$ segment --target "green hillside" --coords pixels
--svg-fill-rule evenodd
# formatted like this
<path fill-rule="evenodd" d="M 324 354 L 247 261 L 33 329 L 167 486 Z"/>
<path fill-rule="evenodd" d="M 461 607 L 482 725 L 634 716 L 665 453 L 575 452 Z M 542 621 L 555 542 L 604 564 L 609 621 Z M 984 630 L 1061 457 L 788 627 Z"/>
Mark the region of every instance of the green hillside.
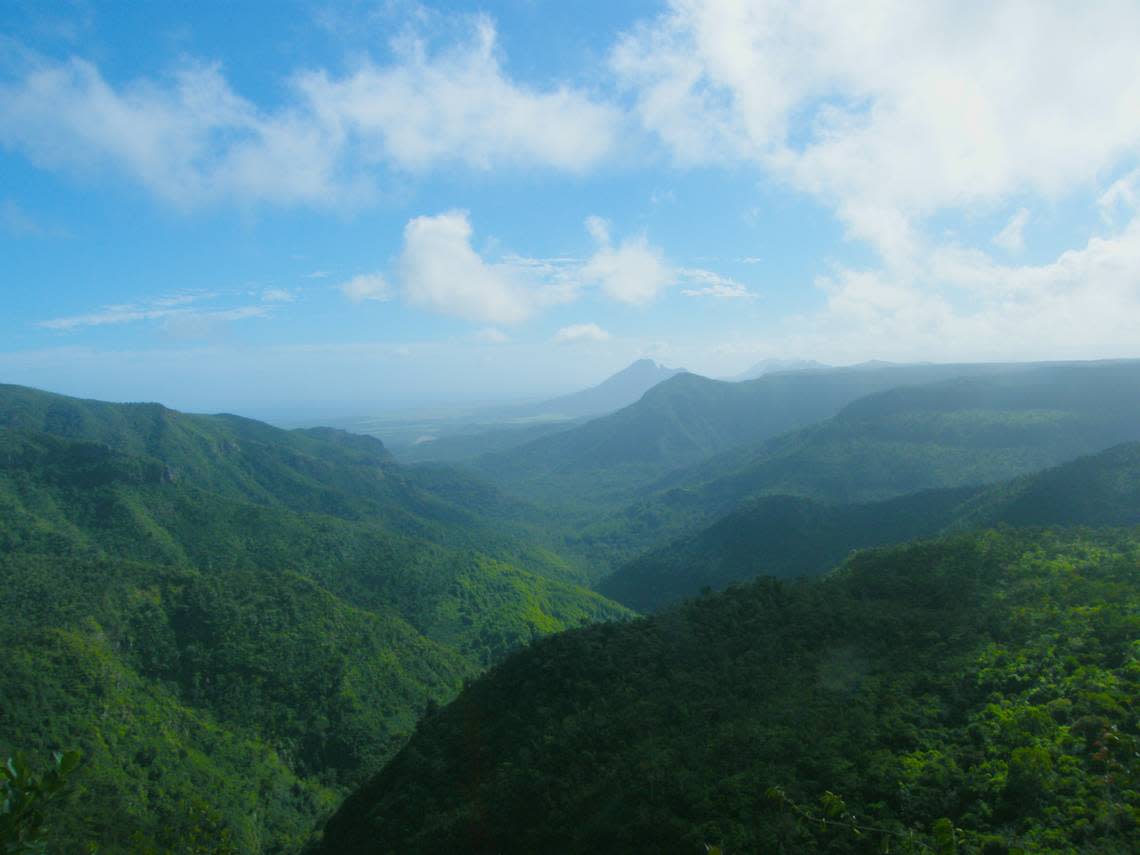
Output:
<path fill-rule="evenodd" d="M 670 486 L 696 486 L 726 502 L 761 493 L 803 495 L 834 501 L 868 501 L 934 487 L 971 485 L 1007 479 L 1140 437 L 1140 361 L 1049 366 L 891 389 L 856 400 L 831 419 L 773 440 L 720 456 L 678 476 Z"/>
<path fill-rule="evenodd" d="M 158 404 L 118 404 L 76 399 L 22 387 L 0 385 L 0 426 L 96 443 L 129 455 L 149 458 L 163 464 L 163 478 L 174 483 L 185 483 L 219 496 L 271 507 L 324 514 L 352 520 L 381 519 L 391 530 L 453 546 L 478 548 L 506 561 L 518 561 L 541 573 L 564 579 L 578 574 L 545 550 L 531 548 L 532 511 L 487 483 L 453 469 L 437 466 L 409 467 L 396 464 L 378 439 L 327 428 L 285 431 L 257 421 L 230 415 L 193 415 L 170 410 Z"/>
<path fill-rule="evenodd" d="M 822 581 L 792 585 L 766 579 L 629 624 L 597 626 L 546 639 L 503 663 L 465 690 L 455 702 L 421 722 L 413 739 L 380 775 L 351 797 L 329 823 L 321 852 L 653 853 L 784 852 L 1132 853 L 1140 847 L 1140 747 L 1136 703 L 1140 687 L 1140 531 L 1062 534 L 1011 530 L 976 534 L 859 554 Z"/>
<path fill-rule="evenodd" d="M 989 488 L 963 488 L 925 491 L 881 502 L 835 505 L 801 497 L 779 496 L 753 498 L 701 532 L 662 545 L 619 568 L 596 586 L 601 593 L 645 613 L 710 588 L 715 589 L 762 575 L 784 578 L 823 573 L 853 550 L 901 542 L 946 531 L 995 526 L 1119 526 L 1140 524 L 1140 443 L 1131 443 Z"/>
<path fill-rule="evenodd" d="M 1023 371 L 1024 366 L 932 365 L 871 367 L 777 374 L 739 383 L 717 381 L 692 374 L 680 374 L 653 387 L 638 402 L 615 413 L 476 461 L 476 470 L 514 491 L 545 501 L 579 500 L 588 505 L 625 501 L 645 486 L 670 473 L 736 446 L 761 441 L 829 417 L 861 396 L 902 385 L 922 383 L 965 375 Z"/>
<path fill-rule="evenodd" d="M 927 491 L 883 502 L 837 505 L 795 496 L 770 496 L 747 500 L 737 509 L 697 533 L 670 541 L 624 564 L 596 585 L 598 591 L 640 612 L 650 612 L 708 589 L 716 590 L 763 575 L 784 578 L 817 575 L 829 569 L 853 550 L 901 542 L 938 533 L 978 488 Z"/>
<path fill-rule="evenodd" d="M 446 702 L 470 678 L 502 655 L 542 635 L 598 620 L 626 617 L 621 607 L 564 579 L 573 574 L 555 555 L 497 529 L 510 501 L 472 479 L 438 467 L 409 471 L 386 460 L 381 445 L 334 431 L 285 432 L 227 417 L 189 417 L 156 408 L 63 402 L 64 409 L 80 414 L 79 428 L 40 419 L 57 433 L 0 426 L 0 753 L 22 748 L 43 757 L 52 749 L 78 747 L 85 755 L 80 788 L 59 821 L 60 839 L 77 852 L 89 839 L 103 852 L 226 851 L 213 848 L 219 840 L 233 841 L 234 852 L 294 852 L 337 796 L 389 759 L 430 704 Z M 29 415 L 61 402 L 24 389 L 9 423 L 36 423 Z M 173 426 L 150 448 L 164 458 L 140 451 L 145 427 L 155 420 Z M 114 446 L 64 435 L 110 438 L 122 431 Z"/>
<path fill-rule="evenodd" d="M 580 527 L 567 541 L 566 551 L 585 555 L 596 570 L 615 569 L 665 542 L 700 531 L 755 496 L 789 495 L 835 504 L 878 501 L 931 489 L 976 486 L 1011 479 L 1125 442 L 1140 440 L 1140 362 L 1047 366 L 895 389 L 861 398 L 830 419 L 761 443 L 743 446 L 666 477 L 620 511 L 610 511 Z"/>

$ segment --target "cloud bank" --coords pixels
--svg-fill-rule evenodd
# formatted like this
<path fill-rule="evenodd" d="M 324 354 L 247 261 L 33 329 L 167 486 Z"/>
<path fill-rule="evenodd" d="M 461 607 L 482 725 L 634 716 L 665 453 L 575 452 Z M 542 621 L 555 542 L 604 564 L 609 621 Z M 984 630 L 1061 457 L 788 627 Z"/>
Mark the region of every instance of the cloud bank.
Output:
<path fill-rule="evenodd" d="M 496 32 L 488 18 L 469 18 L 467 40 L 432 55 L 421 40 L 400 41 L 389 64 L 363 59 L 352 72 L 337 77 L 326 70 L 298 71 L 287 82 L 289 97 L 281 107 L 265 110 L 233 90 L 219 65 L 188 61 L 168 76 L 113 83 L 90 61 L 76 57 L 63 61 L 25 60 L 21 71 L 0 83 L 0 144 L 22 153 L 40 167 L 86 176 L 112 172 L 127 176 L 164 201 L 184 210 L 222 201 L 339 208 L 360 206 L 374 196 L 386 171 L 418 172 L 450 164 L 481 171 L 508 165 L 580 172 L 597 165 L 614 147 L 620 111 L 566 85 L 543 89 L 520 84 L 506 77 L 496 56 Z"/>

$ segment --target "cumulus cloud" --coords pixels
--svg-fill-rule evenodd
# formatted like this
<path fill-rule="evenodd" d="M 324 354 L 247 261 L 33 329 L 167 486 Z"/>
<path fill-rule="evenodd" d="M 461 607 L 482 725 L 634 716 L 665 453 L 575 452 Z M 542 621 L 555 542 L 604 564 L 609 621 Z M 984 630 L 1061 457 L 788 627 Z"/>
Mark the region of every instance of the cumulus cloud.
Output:
<path fill-rule="evenodd" d="M 610 339 L 610 334 L 594 323 L 585 323 L 566 326 L 558 330 L 553 337 L 554 342 L 563 344 L 567 343 L 594 342 L 604 341 Z"/>
<path fill-rule="evenodd" d="M 382 65 L 366 59 L 344 76 L 321 70 L 301 71 L 286 82 L 288 95 L 283 105 L 267 110 L 234 91 L 218 65 L 189 62 L 164 78 L 144 78 L 121 84 L 110 82 L 97 65 L 78 57 L 63 62 L 35 59 L 0 84 L 0 144 L 20 152 L 40 167 L 87 176 L 114 170 L 140 183 L 160 199 L 185 209 L 222 200 L 290 205 L 357 206 L 373 196 L 384 170 L 423 171 L 445 163 L 483 170 L 506 164 L 580 171 L 595 165 L 612 151 L 619 112 L 566 85 L 544 89 L 521 85 L 506 76 L 497 58 L 495 29 L 486 18 L 470 18 L 468 39 L 433 55 L 420 40 L 401 43 L 394 62 Z"/>
<path fill-rule="evenodd" d="M 341 285 L 340 290 L 351 302 L 358 303 L 366 301 L 374 301 L 383 302 L 391 299 L 392 295 L 391 290 L 385 278 L 379 273 L 357 275 Z"/>
<path fill-rule="evenodd" d="M 666 13 L 628 33 L 612 51 L 611 66 L 634 99 L 637 118 L 682 163 L 748 162 L 829 202 L 854 236 L 873 242 L 894 264 L 924 251 L 917 227 L 935 212 L 999 203 L 1016 192 L 1051 198 L 1091 184 L 1126 155 L 1135 155 L 1140 126 L 1140 6 L 1114 1 L 1090 7 L 1039 3 L 1002 4 L 885 0 L 867 5 L 826 0 L 726 3 L 713 0 L 675 0 Z"/>
<path fill-rule="evenodd" d="M 667 287 L 675 281 L 674 274 L 660 249 L 651 245 L 644 234 L 623 240 L 618 246 L 611 245 L 608 224 L 598 216 L 586 219 L 586 229 L 601 246 L 580 270 L 584 281 L 597 284 L 606 295 L 620 302 L 631 304 L 645 304 L 651 302 Z"/>
<path fill-rule="evenodd" d="M 295 298 L 292 292 L 281 288 L 266 288 L 261 293 L 261 298 L 264 302 L 277 303 L 284 303 L 293 302 Z"/>
<path fill-rule="evenodd" d="M 423 216 L 412 219 L 405 227 L 403 247 L 397 265 L 403 295 L 409 303 L 438 313 L 451 315 L 477 322 L 496 324 L 515 324 L 525 320 L 542 308 L 574 299 L 575 287 L 571 281 L 552 281 L 541 276 L 547 266 L 535 260 L 513 258 L 503 262 L 488 262 L 477 253 L 471 243 L 473 231 L 467 212 L 451 211 L 435 216 Z"/>
<path fill-rule="evenodd" d="M 395 268 L 402 295 L 408 303 L 427 310 L 476 322 L 500 325 L 515 325 L 550 307 L 572 302 L 592 288 L 620 303 L 644 306 L 673 284 L 683 281 L 695 286 L 683 292 L 688 296 L 707 296 L 723 298 L 748 298 L 756 296 L 741 284 L 713 272 L 697 268 L 678 268 L 669 263 L 662 249 L 651 244 L 644 234 L 612 244 L 609 223 L 597 216 L 586 219 L 585 228 L 600 246 L 586 259 L 570 257 L 536 258 L 507 253 L 492 261 L 473 247 L 473 228 L 467 211 L 450 211 L 438 215 L 417 217 L 408 222 L 404 231 L 404 243 Z"/>
<path fill-rule="evenodd" d="M 979 250 L 957 247 L 936 248 L 920 268 L 912 271 L 840 269 L 817 282 L 827 301 L 819 313 L 788 320 L 783 335 L 769 342 L 787 351 L 805 352 L 832 361 L 862 360 L 872 355 L 887 359 L 977 360 L 1135 357 L 1140 327 L 1140 218 L 1135 218 L 1118 233 L 1091 238 L 1083 247 L 1061 253 L 1049 264 L 1008 266 Z"/>
<path fill-rule="evenodd" d="M 613 148 L 619 112 L 565 86 L 543 91 L 516 84 L 505 77 L 496 55 L 496 31 L 487 17 L 476 17 L 469 42 L 432 57 L 422 41 L 402 45 L 397 65 L 388 66 L 365 65 L 346 77 L 336 78 L 323 71 L 298 76 L 297 88 L 322 123 L 357 137 L 382 157 L 406 169 L 425 169 L 448 160 L 483 170 L 502 164 L 547 166 L 577 172 L 597 164 Z"/>

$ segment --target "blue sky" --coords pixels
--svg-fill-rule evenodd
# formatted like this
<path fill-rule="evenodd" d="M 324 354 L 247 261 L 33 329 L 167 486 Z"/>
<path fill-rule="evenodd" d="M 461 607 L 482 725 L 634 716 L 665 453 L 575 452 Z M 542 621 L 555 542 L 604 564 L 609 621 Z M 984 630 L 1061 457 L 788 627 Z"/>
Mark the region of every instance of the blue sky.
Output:
<path fill-rule="evenodd" d="M 553 394 L 588 385 L 644 355 L 714 376 L 734 375 L 764 357 L 811 358 L 838 364 L 866 361 L 1140 357 L 1140 8 L 1136 4 L 827 2 L 417 3 L 402 2 L 58 3 L 9 0 L 0 10 L 0 379 L 81 395 L 265 415 L 351 415 L 435 403 L 506 400 Z"/>

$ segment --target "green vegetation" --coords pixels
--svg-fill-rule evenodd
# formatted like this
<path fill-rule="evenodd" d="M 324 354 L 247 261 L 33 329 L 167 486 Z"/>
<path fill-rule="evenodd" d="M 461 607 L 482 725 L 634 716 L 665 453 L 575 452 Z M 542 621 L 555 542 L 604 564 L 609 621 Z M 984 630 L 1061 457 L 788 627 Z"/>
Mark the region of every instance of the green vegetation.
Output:
<path fill-rule="evenodd" d="M 547 633 L 629 613 L 572 582 L 576 572 L 556 555 L 517 536 L 530 523 L 514 521 L 514 504 L 477 480 L 437 467 L 408 470 L 390 462 L 377 441 L 332 431 L 287 432 L 229 417 L 186 416 L 149 405 L 101 405 L 7 387 L 0 397 L 0 414 L 12 427 L 0 428 L 0 701 L 0 752 L 23 748 L 38 753 L 76 745 L 86 758 L 75 796 L 60 809 L 54 839 L 71 852 L 95 843 L 101 852 L 296 852 L 338 797 L 384 763 L 404 742 L 424 708 L 449 700 L 466 680 L 509 651 Z"/>
<path fill-rule="evenodd" d="M 588 510 L 601 502 L 608 506 L 620 505 L 666 475 L 737 446 L 760 442 L 831 416 L 859 397 L 905 384 L 926 383 L 951 377 L 1007 370 L 997 366 L 944 365 L 841 369 L 831 371 L 777 374 L 741 383 L 730 383 L 682 373 L 653 387 L 636 404 L 578 427 L 538 439 L 504 453 L 488 455 L 476 462 L 477 470 L 503 486 L 530 498 Z"/>
<path fill-rule="evenodd" d="M 833 504 L 880 501 L 929 489 L 976 486 L 1011 479 L 1125 442 L 1140 440 L 1140 396 L 1121 393 L 1140 386 L 1140 362 L 1122 362 L 1026 368 L 923 385 L 905 386 L 860 399 L 829 420 L 764 442 L 741 446 L 663 479 L 639 499 L 619 510 L 593 516 L 565 539 L 564 553 L 583 555 L 600 576 L 669 540 L 698 532 L 755 496 L 790 495 Z"/>
<path fill-rule="evenodd" d="M 498 485 L 444 465 L 399 465 L 378 440 L 325 428 L 289 432 L 239 417 L 186 415 L 152 404 L 103 404 L 0 385 L 0 754 L 81 750 L 85 762 L 43 823 L 54 850 L 146 853 L 348 851 L 827 851 L 1092 852 L 1133 852 L 1137 844 L 1136 713 L 1139 533 L 1124 531 L 979 530 L 1000 526 L 1126 526 L 1140 522 L 1140 445 L 1125 445 L 1043 472 L 1043 467 L 1140 437 L 1139 363 L 1072 366 L 920 366 L 779 374 L 735 386 L 682 374 L 652 389 L 634 407 L 479 460 Z M 817 574 L 847 558 L 840 570 L 815 583 L 764 580 L 639 620 L 605 593 L 643 611 L 747 577 Z M 848 557 L 852 550 L 938 534 L 947 539 Z M 311 835 L 350 791 L 321 844 Z M 596 593 L 584 586 L 625 563 Z"/>
<path fill-rule="evenodd" d="M 80 756 L 78 752 L 55 753 L 53 767 L 42 775 L 35 774 L 24 755 L 19 753 L 9 758 L 0 770 L 0 854 L 5 855 L 46 852 L 49 828 L 45 811 L 52 801 L 56 800 L 64 793 L 68 777 L 79 764 Z"/>
<path fill-rule="evenodd" d="M 545 639 L 507 660 L 465 690 L 453 704 L 421 721 L 415 736 L 384 771 L 345 803 L 327 828 L 322 853 L 391 851 L 699 853 L 714 845 L 726 853 L 769 852 L 927 852 L 992 853 L 1132 853 L 1140 846 L 1140 736 L 1136 708 L 1140 681 L 1140 530 L 1066 533 L 1004 530 L 979 533 L 858 554 L 824 580 L 792 584 L 766 579 L 628 624 L 604 624 Z M 801 812 L 830 822 L 806 822 Z"/>
<path fill-rule="evenodd" d="M 760 497 L 749 501 L 697 534 L 677 539 L 628 563 L 597 585 L 601 593 L 644 613 L 698 593 L 705 588 L 717 589 L 761 575 L 785 578 L 823 573 L 854 549 L 897 543 L 942 532 L 1006 524 L 1020 526 L 1116 526 L 1140 524 L 1140 444 L 1132 443 L 990 488 L 964 488 L 926 491 L 882 502 L 838 505 L 790 496 Z"/>

